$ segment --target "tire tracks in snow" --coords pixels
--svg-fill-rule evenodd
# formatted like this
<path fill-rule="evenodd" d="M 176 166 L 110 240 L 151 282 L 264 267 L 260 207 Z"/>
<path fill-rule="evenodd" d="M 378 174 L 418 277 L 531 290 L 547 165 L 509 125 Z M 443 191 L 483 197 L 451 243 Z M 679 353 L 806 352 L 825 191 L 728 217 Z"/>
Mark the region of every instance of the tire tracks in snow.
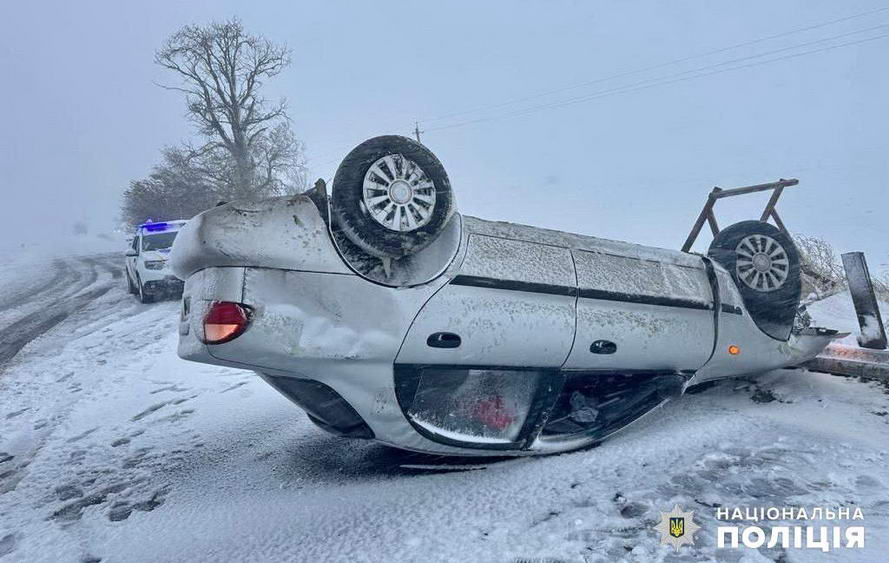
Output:
<path fill-rule="evenodd" d="M 78 281 L 73 286 L 56 288 L 54 296 L 31 294 L 41 309 L 60 305 L 65 315 L 36 317 L 39 329 L 29 333 L 30 341 L 46 334 L 46 339 L 0 365 L 0 395 L 13 390 L 15 394 L 34 397 L 52 391 L 45 399 L 17 411 L 8 412 L 5 419 L 15 418 L 18 426 L 0 429 L 0 463 L 9 462 L 0 467 L 0 500 L 7 494 L 14 494 L 23 480 L 34 477 L 32 463 L 44 456 L 46 445 L 50 446 L 50 456 L 62 443 L 71 445 L 69 462 L 77 466 L 84 455 L 95 446 L 91 437 L 103 427 L 93 426 L 72 434 L 65 431 L 71 413 L 81 401 L 95 401 L 101 390 L 94 379 L 85 380 L 77 375 L 99 370 L 106 364 L 107 342 L 98 344 L 111 330 L 108 326 L 127 318 L 154 310 L 155 306 L 142 306 L 124 289 L 122 268 L 117 266 L 118 258 L 115 254 L 80 258 L 77 271 L 70 270 L 71 264 L 62 264 L 62 279 Z M 135 504 L 127 510 L 149 511 L 163 502 L 163 492 L 153 491 L 145 502 Z M 21 305 L 18 319 L 4 328 L 32 321 L 34 317 L 35 301 Z M 92 482 L 102 478 L 108 471 L 104 467 L 80 485 L 85 490 L 92 490 Z M 55 360 L 68 354 L 71 346 L 81 349 L 68 362 Z M 130 332 L 115 335 L 123 346 L 132 341 Z M 83 506 L 91 505 L 96 498 L 100 504 L 109 491 L 95 497 L 90 495 Z M 153 333 L 142 331 L 146 345 L 158 340 Z M 38 481 L 46 479 L 44 464 L 36 473 Z M 85 345 L 79 340 L 93 338 L 94 344 Z M 27 415 L 18 423 L 18 416 L 27 411 Z M 0 528 L 4 528 L 2 514 L 0 509 Z M 140 435 L 142 431 L 130 433 L 129 437 Z M 79 510 L 69 515 L 76 520 Z M 65 521 L 64 513 L 57 516 Z M 23 380 L 21 371 L 28 375 Z M 124 485 L 137 483 L 138 479 Z M 59 498 L 66 496 L 62 490 Z"/>
<path fill-rule="evenodd" d="M 76 312 L 108 292 L 122 276 L 121 268 L 114 263 L 117 255 L 100 255 L 100 256 L 75 259 L 56 259 L 52 266 L 56 272 L 50 280 L 27 292 L 20 292 L 0 302 L 0 312 L 13 312 L 30 307 L 35 303 L 41 303 L 38 309 L 24 314 L 5 326 L 0 326 L 0 332 L 5 336 L 0 343 L 0 374 L 9 362 L 29 343 L 50 330 Z M 110 280 L 100 281 L 100 274 L 110 274 Z"/>
<path fill-rule="evenodd" d="M 7 413 L 0 412 L 0 529 L 16 530 L 8 537 L 0 533 L 0 555 L 16 552 L 39 535 L 30 533 L 27 522 L 41 528 L 51 521 L 56 532 L 63 535 L 85 515 L 99 514 L 110 522 L 126 521 L 131 515 L 151 512 L 165 503 L 169 488 L 163 475 L 187 462 L 187 452 L 203 446 L 199 437 L 184 422 L 196 409 L 177 407 L 195 397 L 187 387 L 165 384 L 161 390 L 175 395 L 158 397 L 149 391 L 157 386 L 132 375 L 152 374 L 133 366 L 151 364 L 155 357 L 170 349 L 167 337 L 175 334 L 179 308 L 169 303 L 142 305 L 126 291 L 119 255 L 83 257 L 73 264 L 64 260 L 34 280 L 35 290 L 20 304 L 0 313 L 0 329 L 30 323 L 24 348 L 0 365 L 0 395 L 11 397 Z M 123 385 L 131 396 L 134 387 L 145 391 L 145 401 L 137 401 L 124 421 L 96 414 L 108 399 L 118 393 Z M 138 435 L 159 433 L 173 445 L 140 440 Z M 44 280 L 56 277 L 61 281 L 47 292 Z M 57 307 L 61 318 L 39 313 Z M 151 403 L 151 412 L 135 415 Z"/>
<path fill-rule="evenodd" d="M 14 308 L 13 305 L 22 303 L 27 300 L 31 296 L 43 293 L 52 288 L 59 286 L 63 282 L 67 272 L 61 259 L 55 259 L 52 264 L 53 276 L 49 279 L 44 281 L 36 287 L 15 289 L 0 298 L 0 312 Z"/>

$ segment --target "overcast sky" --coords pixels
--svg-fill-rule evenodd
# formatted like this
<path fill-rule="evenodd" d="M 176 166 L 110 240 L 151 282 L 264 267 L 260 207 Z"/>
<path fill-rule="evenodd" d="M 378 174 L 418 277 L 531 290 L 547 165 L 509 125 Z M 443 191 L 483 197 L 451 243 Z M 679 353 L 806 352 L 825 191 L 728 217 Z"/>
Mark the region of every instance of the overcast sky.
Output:
<path fill-rule="evenodd" d="M 366 137 L 390 133 L 408 134 L 418 119 L 425 142 L 444 162 L 463 213 L 678 249 L 709 190 L 798 176 L 801 185 L 787 190 L 779 208 L 790 230 L 825 237 L 840 251 L 866 250 L 873 269 L 889 262 L 888 37 L 832 49 L 828 47 L 889 34 L 889 10 L 874 12 L 882 4 L 863 1 L 734 2 L 381 2 L 15 2 L 6 4 L 0 44 L 0 102 L 4 115 L 0 136 L 1 238 L 7 243 L 33 239 L 34 233 L 67 234 L 76 219 L 105 230 L 119 220 L 120 195 L 130 180 L 147 175 L 163 147 L 189 138 L 182 97 L 153 84 L 173 80 L 152 62 L 155 49 L 180 26 L 239 16 L 247 28 L 293 49 L 293 65 L 267 86 L 268 97 L 287 96 L 296 134 L 306 143 L 313 175 L 331 178 L 343 154 Z M 721 224 L 757 216 L 764 201 L 754 197 L 719 208 Z M 722 48 L 870 11 L 868 15 L 714 53 Z M 665 67 L 662 63 L 712 53 Z"/>

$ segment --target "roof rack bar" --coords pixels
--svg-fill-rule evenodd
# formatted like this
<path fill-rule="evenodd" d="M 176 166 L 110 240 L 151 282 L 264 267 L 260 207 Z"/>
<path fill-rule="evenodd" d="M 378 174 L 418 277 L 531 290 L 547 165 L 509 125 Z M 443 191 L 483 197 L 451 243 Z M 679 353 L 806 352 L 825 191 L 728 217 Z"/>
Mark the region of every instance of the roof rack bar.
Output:
<path fill-rule="evenodd" d="M 713 210 L 717 199 L 770 190 L 774 190 L 761 216 L 759 221 L 767 221 L 770 216 L 775 222 L 779 229 L 786 232 L 786 228 L 775 210 L 775 206 L 785 187 L 795 186 L 799 183 L 799 179 L 779 179 L 779 181 L 736 188 L 724 189 L 715 186 L 710 193 L 701 212 L 695 222 L 690 233 L 682 247 L 682 252 L 688 252 L 691 248 L 699 235 L 705 221 L 708 222 L 714 237 L 718 234 L 719 230 Z"/>

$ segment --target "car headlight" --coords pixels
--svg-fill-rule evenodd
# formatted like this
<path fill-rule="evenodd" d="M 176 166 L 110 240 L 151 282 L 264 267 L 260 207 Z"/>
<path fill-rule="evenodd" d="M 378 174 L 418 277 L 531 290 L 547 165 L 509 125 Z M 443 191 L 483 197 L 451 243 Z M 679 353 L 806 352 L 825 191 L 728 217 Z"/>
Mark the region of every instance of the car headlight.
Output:
<path fill-rule="evenodd" d="M 165 260 L 154 260 L 152 261 L 144 261 L 145 268 L 149 270 L 162 270 L 165 265 Z"/>

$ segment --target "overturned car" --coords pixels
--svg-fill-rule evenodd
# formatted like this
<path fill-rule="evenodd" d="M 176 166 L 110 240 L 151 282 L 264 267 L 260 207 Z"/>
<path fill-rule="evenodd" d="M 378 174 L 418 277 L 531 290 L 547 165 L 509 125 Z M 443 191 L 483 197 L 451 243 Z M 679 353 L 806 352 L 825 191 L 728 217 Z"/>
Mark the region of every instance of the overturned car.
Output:
<path fill-rule="evenodd" d="M 350 152 L 337 170 L 329 198 L 322 184 L 305 195 L 229 203 L 201 213 L 178 234 L 172 254 L 173 269 L 185 281 L 178 354 L 188 360 L 252 370 L 303 409 L 319 427 L 338 435 L 377 440 L 407 450 L 456 455 L 524 455 L 565 451 L 596 443 L 698 383 L 797 364 L 816 356 L 836 333 L 795 324 L 800 297 L 799 256 L 785 231 L 763 221 L 744 221 L 718 232 L 706 256 L 463 216 L 456 211 L 450 183 L 442 165 L 426 147 L 405 137 L 385 136 L 368 140 Z"/>

